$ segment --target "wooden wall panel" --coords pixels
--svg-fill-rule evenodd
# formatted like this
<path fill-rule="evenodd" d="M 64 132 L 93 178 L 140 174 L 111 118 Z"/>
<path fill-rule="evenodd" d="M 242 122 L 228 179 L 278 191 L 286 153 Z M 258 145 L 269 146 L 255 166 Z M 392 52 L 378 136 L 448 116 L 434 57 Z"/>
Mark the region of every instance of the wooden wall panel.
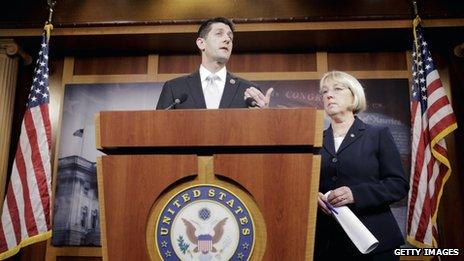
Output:
<path fill-rule="evenodd" d="M 57 141 L 58 139 L 57 134 L 62 126 L 60 121 L 61 117 L 61 112 L 62 100 L 64 95 L 64 91 L 62 87 L 62 80 L 64 64 L 64 59 L 61 57 L 57 57 L 52 59 L 49 66 L 50 73 L 49 80 L 50 105 L 49 105 L 51 125 L 52 125 L 52 155 L 55 155 Z M 54 157 L 51 157 L 52 162 L 51 166 L 54 167 Z"/>
<path fill-rule="evenodd" d="M 201 57 L 199 53 L 198 54 L 174 55 L 159 55 L 158 73 L 189 73 L 194 71 L 198 69 L 201 62 Z"/>
<path fill-rule="evenodd" d="M 70 256 L 59 256 L 55 259 L 58 261 L 101 261 L 102 259 L 102 257 L 88 257 Z"/>
<path fill-rule="evenodd" d="M 317 206 L 316 197 L 319 181 L 319 177 L 312 176 L 312 165 L 317 164 L 317 160 L 310 154 L 244 154 L 240 155 L 228 154 L 215 154 L 214 171 L 242 185 L 253 197 L 265 221 L 267 229 L 267 236 L 264 256 L 262 260 L 305 260 L 305 253 L 311 242 L 306 242 L 306 233 L 310 226 L 313 234 L 315 230 L 315 220 L 308 220 L 309 209 L 315 210 Z M 311 248 L 310 255 L 314 254 Z M 252 172 L 253 178 L 249 178 Z"/>
<path fill-rule="evenodd" d="M 122 56 L 120 57 L 76 57 L 75 60 L 74 75 L 103 75 L 126 74 L 146 74 L 147 72 L 148 56 Z"/>
<path fill-rule="evenodd" d="M 108 260 L 127 260 L 123 257 L 132 257 L 127 259 L 131 261 L 148 260 L 149 255 L 146 243 L 147 235 L 146 222 L 134 222 L 149 217 L 151 209 L 155 200 L 159 199 L 164 189 L 190 176 L 194 176 L 198 169 L 198 163 L 196 155 L 112 155 L 102 157 L 98 164 L 98 186 L 100 190 L 99 196 L 103 199 L 104 203 L 100 205 L 100 219 L 107 218 L 101 224 L 103 255 Z M 175 160 L 178 164 L 172 165 Z M 120 236 L 125 238 L 119 240 Z"/>
<path fill-rule="evenodd" d="M 281 53 L 277 54 L 233 54 L 228 64 L 228 69 L 234 72 L 284 72 L 307 71 L 316 71 L 316 57 L 315 53 L 297 54 L 290 54 Z"/>
<path fill-rule="evenodd" d="M 25 247 L 21 249 L 19 253 L 5 260 L 8 261 L 41 261 L 45 260 L 46 249 L 46 245 L 47 241 L 43 241 Z"/>
<path fill-rule="evenodd" d="M 226 68 L 232 72 L 287 72 L 310 71 L 316 71 L 316 53 L 292 54 L 279 53 L 277 54 L 256 54 L 251 53 L 247 54 L 232 54 Z M 189 73 L 198 69 L 201 62 L 201 58 L 200 54 L 192 54 L 190 55 L 160 55 L 159 60 L 159 73 Z"/>
<path fill-rule="evenodd" d="M 367 53 L 328 53 L 328 70 L 355 71 L 367 71 L 390 70 L 408 70 L 407 65 L 406 58 L 403 52 L 371 52 Z"/>

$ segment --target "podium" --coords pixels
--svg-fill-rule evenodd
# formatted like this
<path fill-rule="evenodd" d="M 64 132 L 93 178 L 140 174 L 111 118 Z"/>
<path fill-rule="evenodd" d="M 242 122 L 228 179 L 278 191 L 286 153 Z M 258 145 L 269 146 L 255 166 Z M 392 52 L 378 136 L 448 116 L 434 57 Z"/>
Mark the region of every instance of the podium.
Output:
<path fill-rule="evenodd" d="M 323 112 L 312 108 L 296 109 L 237 109 L 150 111 L 123 111 L 101 112 L 96 116 L 96 144 L 98 149 L 108 155 L 97 158 L 97 163 L 102 251 L 104 260 L 198 260 L 207 257 L 213 260 L 312 260 L 316 217 L 320 162 L 320 156 L 316 155 L 322 144 Z"/>

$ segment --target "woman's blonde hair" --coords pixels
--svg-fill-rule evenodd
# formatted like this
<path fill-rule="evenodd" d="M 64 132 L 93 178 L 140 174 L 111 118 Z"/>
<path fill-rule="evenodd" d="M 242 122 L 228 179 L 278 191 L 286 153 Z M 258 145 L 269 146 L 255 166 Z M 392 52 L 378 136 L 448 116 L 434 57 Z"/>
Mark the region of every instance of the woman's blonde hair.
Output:
<path fill-rule="evenodd" d="M 340 84 L 348 88 L 352 93 L 354 97 L 352 105 L 350 109 L 352 110 L 354 114 L 358 114 L 366 109 L 366 100 L 364 90 L 362 86 L 358 80 L 350 74 L 340 71 L 332 71 L 325 73 L 322 77 L 320 81 L 319 91 L 321 92 L 323 87 L 329 79 Z"/>

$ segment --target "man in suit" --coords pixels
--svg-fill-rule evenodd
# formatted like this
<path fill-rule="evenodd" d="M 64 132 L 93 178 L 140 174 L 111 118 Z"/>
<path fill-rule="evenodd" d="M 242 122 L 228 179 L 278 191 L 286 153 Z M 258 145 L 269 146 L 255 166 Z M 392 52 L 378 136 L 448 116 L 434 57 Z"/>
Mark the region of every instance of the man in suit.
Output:
<path fill-rule="evenodd" d="M 166 82 L 164 85 L 156 109 L 164 109 L 170 106 L 175 109 L 194 109 L 241 108 L 245 108 L 253 106 L 261 108 L 266 108 L 269 104 L 272 88 L 267 91 L 265 95 L 250 82 L 244 79 L 238 77 L 228 72 L 226 68 L 226 64 L 230 57 L 233 46 L 233 39 L 234 27 L 231 21 L 223 17 L 219 17 L 205 21 L 199 28 L 196 43 L 201 53 L 202 61 L 199 70 L 187 76 L 180 77 Z"/>

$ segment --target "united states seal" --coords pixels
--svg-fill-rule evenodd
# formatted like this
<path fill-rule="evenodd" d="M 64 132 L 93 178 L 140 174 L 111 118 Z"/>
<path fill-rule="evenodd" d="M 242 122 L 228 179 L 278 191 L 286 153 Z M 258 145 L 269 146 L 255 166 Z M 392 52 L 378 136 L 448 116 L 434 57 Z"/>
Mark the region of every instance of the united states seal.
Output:
<path fill-rule="evenodd" d="M 164 260 L 247 260 L 251 257 L 255 236 L 253 218 L 244 203 L 235 195 L 227 189 L 213 185 L 195 185 L 177 193 L 170 199 L 162 210 L 156 224 L 156 248 L 160 257 Z"/>

